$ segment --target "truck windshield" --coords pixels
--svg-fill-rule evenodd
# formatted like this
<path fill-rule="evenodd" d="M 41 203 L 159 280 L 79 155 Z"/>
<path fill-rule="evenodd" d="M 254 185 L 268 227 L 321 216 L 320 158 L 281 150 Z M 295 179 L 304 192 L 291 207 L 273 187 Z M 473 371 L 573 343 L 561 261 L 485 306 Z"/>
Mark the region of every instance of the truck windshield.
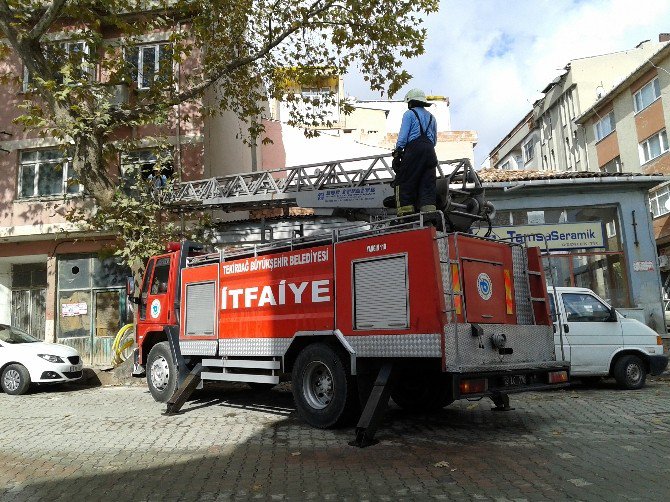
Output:
<path fill-rule="evenodd" d="M 17 328 L 6 325 L 0 325 L 0 341 L 10 344 L 31 343 L 40 342 L 40 340 L 35 338 L 28 334 L 22 331 Z"/>

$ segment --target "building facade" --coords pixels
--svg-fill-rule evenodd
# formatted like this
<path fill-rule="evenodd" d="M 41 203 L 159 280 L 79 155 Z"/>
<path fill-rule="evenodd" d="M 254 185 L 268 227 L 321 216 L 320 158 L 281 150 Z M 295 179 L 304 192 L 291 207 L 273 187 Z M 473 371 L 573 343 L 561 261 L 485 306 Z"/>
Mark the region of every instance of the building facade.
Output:
<path fill-rule="evenodd" d="M 480 172 L 488 198 L 494 204 L 496 211 L 492 224 L 492 236 L 541 247 L 547 280 L 557 286 L 573 286 L 590 288 L 619 310 L 644 322 L 661 334 L 665 333 L 661 286 L 652 224 L 647 215 L 649 189 L 669 179 L 663 176 L 633 173 L 623 176 L 612 173 L 525 171 L 506 171 L 490 169 Z"/>
<path fill-rule="evenodd" d="M 620 83 L 605 94 L 592 106 L 574 120 L 585 132 L 587 150 L 595 168 L 601 171 L 625 173 L 634 172 L 670 174 L 670 158 L 667 127 L 670 122 L 670 44 L 664 46 L 623 78 Z M 650 208 L 653 221 L 655 239 L 658 247 L 665 296 L 670 298 L 670 187 L 667 182 L 650 190 Z"/>

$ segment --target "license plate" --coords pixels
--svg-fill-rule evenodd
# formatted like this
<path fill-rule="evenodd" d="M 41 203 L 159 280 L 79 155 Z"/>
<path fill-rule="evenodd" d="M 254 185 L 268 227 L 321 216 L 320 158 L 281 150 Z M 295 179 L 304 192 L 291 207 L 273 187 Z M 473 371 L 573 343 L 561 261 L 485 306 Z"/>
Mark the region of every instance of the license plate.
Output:
<path fill-rule="evenodd" d="M 526 385 L 527 383 L 527 375 L 510 375 L 508 376 L 504 376 L 503 379 L 504 386 L 509 387 L 515 386 Z"/>

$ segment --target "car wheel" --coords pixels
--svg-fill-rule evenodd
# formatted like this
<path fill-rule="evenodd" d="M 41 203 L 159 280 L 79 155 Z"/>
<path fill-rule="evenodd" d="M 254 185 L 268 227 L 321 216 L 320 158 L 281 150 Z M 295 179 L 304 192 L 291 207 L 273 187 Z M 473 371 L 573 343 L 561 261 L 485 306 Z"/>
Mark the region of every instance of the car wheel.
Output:
<path fill-rule="evenodd" d="M 631 390 L 638 389 L 644 386 L 646 378 L 646 367 L 642 360 L 639 357 L 632 355 L 622 357 L 615 363 L 613 373 L 614 377 L 619 385 L 623 388 Z"/>
<path fill-rule="evenodd" d="M 168 342 L 160 342 L 153 346 L 149 354 L 146 367 L 146 377 L 150 392 L 155 400 L 159 402 L 167 402 L 173 395 L 177 386 L 177 368 L 172 356 L 171 350 Z"/>
<path fill-rule="evenodd" d="M 29 372 L 23 365 L 17 364 L 11 364 L 5 368 L 0 377 L 0 385 L 5 393 L 12 395 L 20 395 L 24 394 L 28 391 L 31 382 Z"/>
<path fill-rule="evenodd" d="M 296 359 L 292 373 L 292 386 L 294 400 L 298 414 L 307 423 L 317 428 L 327 428 L 344 425 L 354 418 L 354 414 L 358 409 L 358 396 L 355 379 L 351 376 L 346 363 L 340 355 L 332 348 L 325 344 L 318 343 L 307 346 L 300 353 Z"/>

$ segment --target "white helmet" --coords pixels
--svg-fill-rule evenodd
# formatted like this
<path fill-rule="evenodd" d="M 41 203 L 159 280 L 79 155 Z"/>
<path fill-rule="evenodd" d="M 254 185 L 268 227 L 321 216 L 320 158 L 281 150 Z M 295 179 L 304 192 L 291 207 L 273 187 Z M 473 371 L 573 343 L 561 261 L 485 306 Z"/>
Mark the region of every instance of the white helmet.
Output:
<path fill-rule="evenodd" d="M 433 103 L 429 103 L 425 93 L 421 90 L 416 88 L 410 90 L 406 95 L 404 99 L 405 102 L 408 103 L 411 101 L 415 101 L 423 103 L 426 106 L 431 106 Z"/>

